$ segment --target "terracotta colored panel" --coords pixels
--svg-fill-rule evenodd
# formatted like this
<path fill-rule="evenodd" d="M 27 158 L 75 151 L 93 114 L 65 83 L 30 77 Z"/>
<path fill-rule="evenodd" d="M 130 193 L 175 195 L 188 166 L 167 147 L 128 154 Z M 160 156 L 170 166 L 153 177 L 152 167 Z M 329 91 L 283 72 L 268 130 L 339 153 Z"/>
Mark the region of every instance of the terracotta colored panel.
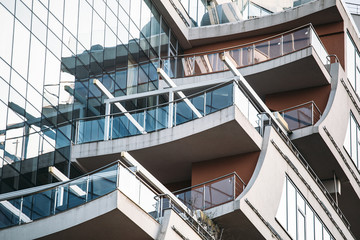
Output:
<path fill-rule="evenodd" d="M 322 113 L 323 113 L 328 101 L 329 93 L 330 95 L 331 85 L 317 87 L 311 88 L 298 90 L 294 91 L 271 94 L 266 96 L 265 102 L 269 109 L 273 111 L 277 111 L 281 110 L 302 104 L 310 101 L 314 101 Z"/>
<path fill-rule="evenodd" d="M 229 173 L 235 172 L 242 178 L 245 183 L 248 183 L 252 175 L 254 170 L 257 163 L 260 152 L 253 152 L 229 157 L 216 159 L 212 160 L 193 163 L 192 168 L 192 185 L 198 184 L 220 177 Z"/>

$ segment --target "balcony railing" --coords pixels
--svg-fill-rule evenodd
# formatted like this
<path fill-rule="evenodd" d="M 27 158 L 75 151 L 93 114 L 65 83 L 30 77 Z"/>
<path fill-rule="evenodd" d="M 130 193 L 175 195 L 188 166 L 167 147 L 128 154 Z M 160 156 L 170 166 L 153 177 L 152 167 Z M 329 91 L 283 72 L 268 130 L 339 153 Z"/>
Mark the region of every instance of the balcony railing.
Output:
<path fill-rule="evenodd" d="M 242 112 L 256 129 L 260 129 L 258 118 L 259 111 L 253 103 L 243 91 L 236 81 L 232 81 L 224 83 L 188 97 L 190 101 L 200 113 L 203 116 L 211 114 L 220 110 L 236 104 Z M 120 114 L 113 114 L 106 116 L 91 117 L 89 118 L 78 120 L 77 125 L 75 141 L 76 144 L 98 141 L 122 138 L 142 134 L 128 118 L 124 112 Z M 190 107 L 181 98 L 177 100 L 147 108 L 136 110 L 129 112 L 136 121 L 144 128 L 147 133 L 152 132 L 179 125 L 193 120 L 198 118 Z M 105 128 L 106 124 L 110 128 Z M 171 99 L 168 95 L 166 98 Z"/>
<path fill-rule="evenodd" d="M 118 161 L 86 175 L 64 183 L 60 183 L 56 186 L 40 191 L 10 199 L 0 201 L 0 229 L 27 223 L 63 212 L 96 199 L 105 195 L 118 189 L 152 217 L 157 221 L 161 221 L 165 209 L 171 208 L 181 215 L 188 224 L 206 240 L 212 240 L 215 238 L 196 221 L 192 216 L 189 210 L 177 203 L 175 196 L 166 195 L 153 189 L 157 186 L 151 186 L 152 183 L 147 183 L 132 170 L 120 161 Z"/>
<path fill-rule="evenodd" d="M 162 67 L 171 78 L 178 78 L 194 76 L 218 72 L 227 71 L 227 67 L 220 57 L 224 54 L 231 59 L 231 60 L 237 68 L 241 68 L 270 60 L 298 51 L 312 46 L 324 65 L 329 64 L 328 54 L 325 48 L 321 42 L 312 25 L 307 25 L 279 35 L 278 35 L 258 41 L 233 47 L 210 52 L 191 54 L 179 56 L 164 58 L 161 61 Z"/>
<path fill-rule="evenodd" d="M 4 228 L 16 225 L 27 223 L 65 211 L 96 199 L 109 193 L 117 189 L 121 191 L 148 213 L 155 218 L 158 218 L 156 197 L 158 194 L 138 177 L 128 168 L 119 161 L 101 169 L 76 179 L 42 191 L 7 200 L 0 201 L 0 228 Z"/>
<path fill-rule="evenodd" d="M 320 118 L 321 116 L 321 112 L 317 106 L 313 101 L 311 101 L 306 103 L 296 106 L 283 110 L 279 111 L 282 116 L 288 124 L 288 126 L 290 130 L 294 130 L 314 125 Z"/>
<path fill-rule="evenodd" d="M 239 196 L 246 186 L 243 180 L 234 172 L 213 180 L 209 181 L 205 183 L 181 190 L 174 192 L 177 198 L 179 198 L 189 209 L 194 210 L 206 210 L 226 203 L 235 200 L 237 196 Z"/>

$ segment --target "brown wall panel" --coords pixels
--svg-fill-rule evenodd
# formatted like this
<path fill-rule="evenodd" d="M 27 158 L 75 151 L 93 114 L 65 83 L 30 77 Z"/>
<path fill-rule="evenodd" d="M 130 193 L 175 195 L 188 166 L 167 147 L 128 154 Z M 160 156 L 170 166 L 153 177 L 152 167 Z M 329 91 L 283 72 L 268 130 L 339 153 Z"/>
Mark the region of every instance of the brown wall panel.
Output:
<path fill-rule="evenodd" d="M 206 161 L 199 162 L 193 163 L 192 168 L 192 185 L 199 184 L 230 173 L 235 172 L 240 176 L 245 183 L 248 183 L 252 175 L 254 170 L 257 163 L 260 152 L 252 152 L 249 153 L 228 157 Z"/>
<path fill-rule="evenodd" d="M 265 102 L 269 109 L 273 111 L 277 111 L 281 110 L 305 103 L 310 101 L 314 101 L 322 113 L 323 113 L 328 101 L 329 94 L 332 86 L 328 85 L 324 86 L 304 89 L 293 91 L 279 93 L 266 95 Z"/>

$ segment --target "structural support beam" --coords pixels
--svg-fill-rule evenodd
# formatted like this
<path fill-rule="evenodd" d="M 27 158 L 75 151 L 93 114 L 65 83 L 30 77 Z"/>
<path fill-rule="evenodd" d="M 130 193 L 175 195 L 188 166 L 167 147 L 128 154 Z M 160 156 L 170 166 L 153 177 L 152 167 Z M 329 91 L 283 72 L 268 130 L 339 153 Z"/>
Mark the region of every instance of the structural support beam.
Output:
<path fill-rule="evenodd" d="M 226 56 L 229 54 L 227 52 L 222 54 L 221 59 L 235 76 L 238 77 L 238 81 L 245 91 L 251 95 L 256 104 L 262 108 L 262 111 L 265 111 L 270 117 L 274 122 L 278 123 L 279 128 L 285 133 L 289 133 L 292 131 L 288 130 L 285 130 L 283 127 L 268 108 L 263 102 L 256 92 L 253 89 L 239 71 L 236 67 L 232 60 L 230 56 Z"/>
<path fill-rule="evenodd" d="M 184 209 L 188 209 L 183 202 L 182 202 L 176 197 L 159 181 L 149 172 L 134 158 L 126 151 L 122 151 L 124 152 L 121 152 L 121 158 L 127 162 L 133 169 L 134 171 L 138 173 L 147 181 L 152 184 L 153 187 L 164 195 L 166 195 L 171 196 L 171 200 L 175 202 Z"/>
<path fill-rule="evenodd" d="M 53 166 L 49 166 L 48 170 L 50 171 L 48 172 L 58 180 L 62 182 L 69 181 L 69 178 L 68 178 L 61 172 L 55 167 Z M 70 188 L 75 194 L 79 196 L 83 196 L 86 195 L 86 192 L 82 190 L 79 186 L 75 185 L 71 185 Z"/>
<path fill-rule="evenodd" d="M 202 118 L 203 117 L 202 115 L 190 101 L 185 95 L 182 91 L 177 91 L 179 92 L 176 92 L 180 98 L 184 99 L 183 100 L 190 108 L 195 114 L 198 118 Z M 159 68 L 157 70 L 158 74 L 160 74 L 162 78 L 171 88 L 177 87 L 173 80 L 167 75 L 163 69 Z"/>
<path fill-rule="evenodd" d="M 19 216 L 20 221 L 22 221 L 26 223 L 32 222 L 32 220 L 25 214 L 19 209 L 17 208 L 12 204 L 9 201 L 5 200 L 6 201 L 1 201 L 0 203 L 3 207 L 7 209 L 13 214 L 16 216 Z"/>
<path fill-rule="evenodd" d="M 115 105 L 129 120 L 142 134 L 146 134 L 147 133 L 145 130 L 133 117 L 119 102 L 114 102 Z M 93 81 L 94 85 L 98 87 L 109 99 L 113 99 L 114 97 L 108 90 L 98 79 L 94 79 Z"/>
<path fill-rule="evenodd" d="M 86 106 L 86 102 L 87 100 L 79 94 L 74 91 L 74 89 L 73 89 L 69 86 L 65 85 L 64 88 L 65 92 L 66 91 L 81 103 L 85 106 Z M 90 104 L 88 107 L 89 109 L 95 116 L 100 115 L 100 112 L 92 106 Z"/>

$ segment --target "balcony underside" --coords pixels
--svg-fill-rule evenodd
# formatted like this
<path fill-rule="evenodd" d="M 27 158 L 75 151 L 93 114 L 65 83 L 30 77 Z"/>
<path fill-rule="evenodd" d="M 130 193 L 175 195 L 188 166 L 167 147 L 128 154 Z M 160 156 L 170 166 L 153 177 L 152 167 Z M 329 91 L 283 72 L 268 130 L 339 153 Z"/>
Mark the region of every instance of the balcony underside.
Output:
<path fill-rule="evenodd" d="M 326 85 L 330 84 L 331 77 L 315 51 L 312 47 L 308 47 L 308 48 L 265 62 L 253 66 L 245 68 L 243 72 L 242 72 L 249 83 L 258 94 L 262 98 L 269 94 L 289 91 L 320 86 Z"/>
<path fill-rule="evenodd" d="M 306 136 L 291 140 L 294 141 L 293 142 L 305 158 L 321 180 L 330 180 L 334 178 L 334 168 L 336 176 L 341 182 L 341 195 L 338 195 L 339 202 L 338 203 L 340 208 L 352 226 L 351 229 L 355 236 L 360 236 L 360 230 L 357 226 L 359 219 L 360 210 L 359 197 L 354 188 L 358 188 L 358 186 L 354 186 L 354 180 L 350 181 L 349 176 L 352 178 L 351 174 L 341 158 L 337 159 L 332 152 L 328 145 L 319 133 L 314 133 Z M 316 146 L 317 149 L 323 149 L 320 151 L 316 151 L 312 146 Z M 309 130 L 314 127 L 308 127 L 307 129 Z M 353 164 L 351 161 L 349 164 Z"/>
<path fill-rule="evenodd" d="M 184 124 L 171 128 L 162 130 L 144 135 L 133 136 L 127 138 L 76 145 L 72 147 L 73 162 L 75 162 L 86 171 L 90 171 L 119 159 L 119 155 L 121 151 L 128 151 L 134 157 L 149 171 L 162 182 L 167 183 L 187 180 L 191 178 L 191 164 L 195 162 L 240 154 L 248 152 L 259 151 L 261 147 L 262 139 L 260 135 L 235 105 L 222 110 Z"/>
<path fill-rule="evenodd" d="M 283 32 L 289 29 L 304 25 L 310 22 L 314 25 L 320 25 L 333 22 L 338 22 L 342 21 L 342 16 L 344 13 L 344 8 L 340 7 L 340 3 L 335 0 L 324 0 L 320 1 L 317 1 L 274 14 L 248 20 L 236 22 L 189 29 L 189 41 L 192 47 L 200 46 L 236 39 L 268 34 L 272 34 L 275 32 Z"/>
<path fill-rule="evenodd" d="M 82 239 L 119 239 L 119 235 L 123 239 L 136 239 L 140 240 L 147 239 L 155 239 L 160 225 L 151 217 L 119 191 L 115 191 L 111 193 L 95 200 L 64 212 L 30 223 L 2 230 L 0 234 L 0 239 L 23 239 L 25 235 L 27 239 Z"/>
<path fill-rule="evenodd" d="M 223 214 L 213 219 L 218 225 L 223 227 L 224 229 L 223 235 L 223 239 L 237 239 L 236 236 L 241 236 L 241 239 L 265 239 L 264 237 L 244 213 L 243 211 L 238 209 L 240 206 L 234 207 L 240 204 L 240 200 L 237 200 L 226 204 L 222 206 L 214 208 L 210 210 L 215 212 L 219 211 L 221 212 L 225 209 L 227 209 L 226 213 Z"/>

